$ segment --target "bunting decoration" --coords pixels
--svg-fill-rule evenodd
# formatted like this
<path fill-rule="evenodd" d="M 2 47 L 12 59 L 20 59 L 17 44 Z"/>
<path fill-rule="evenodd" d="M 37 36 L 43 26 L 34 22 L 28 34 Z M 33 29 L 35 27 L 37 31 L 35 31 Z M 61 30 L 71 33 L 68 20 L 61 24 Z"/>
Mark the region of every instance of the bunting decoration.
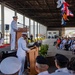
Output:
<path fill-rule="evenodd" d="M 57 3 L 57 8 L 61 8 L 61 14 L 62 18 L 61 21 L 61 25 L 66 25 L 67 21 L 69 21 L 68 16 L 73 17 L 74 17 L 74 14 L 69 10 L 69 6 L 71 6 L 64 0 L 58 0 Z"/>

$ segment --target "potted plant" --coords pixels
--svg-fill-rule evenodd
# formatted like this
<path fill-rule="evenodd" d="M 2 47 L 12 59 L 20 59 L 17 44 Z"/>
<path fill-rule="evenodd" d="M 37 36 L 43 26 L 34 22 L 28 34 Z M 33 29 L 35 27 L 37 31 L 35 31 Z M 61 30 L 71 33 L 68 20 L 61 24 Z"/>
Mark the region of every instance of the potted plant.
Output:
<path fill-rule="evenodd" d="M 45 45 L 41 45 L 39 52 L 39 55 L 41 55 L 45 57 L 46 57 L 48 49 L 49 46 L 46 44 Z"/>

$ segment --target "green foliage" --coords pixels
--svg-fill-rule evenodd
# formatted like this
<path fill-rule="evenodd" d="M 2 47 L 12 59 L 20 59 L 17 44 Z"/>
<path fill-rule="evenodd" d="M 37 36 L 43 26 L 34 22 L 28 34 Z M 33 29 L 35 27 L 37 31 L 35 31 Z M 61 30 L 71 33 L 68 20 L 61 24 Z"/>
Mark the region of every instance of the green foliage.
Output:
<path fill-rule="evenodd" d="M 45 57 L 47 55 L 48 47 L 49 47 L 46 43 L 45 45 L 41 45 L 39 52 L 39 55 L 41 55 Z"/>

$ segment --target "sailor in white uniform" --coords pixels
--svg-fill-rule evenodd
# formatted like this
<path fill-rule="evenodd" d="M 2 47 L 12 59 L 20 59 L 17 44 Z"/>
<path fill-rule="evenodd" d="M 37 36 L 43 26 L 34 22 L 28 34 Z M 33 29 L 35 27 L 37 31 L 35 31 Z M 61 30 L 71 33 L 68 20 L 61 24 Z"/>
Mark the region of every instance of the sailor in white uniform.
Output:
<path fill-rule="evenodd" d="M 56 54 L 55 57 L 55 64 L 58 69 L 54 72 L 51 74 L 49 75 L 70 75 L 70 73 L 68 69 L 67 70 L 67 65 L 69 61 L 69 59 L 65 56 L 61 54 Z"/>
<path fill-rule="evenodd" d="M 17 54 L 18 58 L 21 62 L 21 68 L 19 74 L 20 75 L 22 75 L 24 71 L 24 67 L 26 56 L 26 52 L 30 50 L 31 49 L 27 48 L 27 47 L 26 43 L 27 45 L 26 41 L 27 37 L 27 33 L 23 32 L 22 35 L 23 36 L 19 38 L 18 43 L 18 47 Z"/>
<path fill-rule="evenodd" d="M 18 73 L 21 67 L 21 62 L 17 59 L 19 58 L 13 57 L 8 57 L 4 59 L 3 59 L 1 63 L 0 64 L 0 70 L 2 73 L 2 75 L 18 75 Z"/>
<path fill-rule="evenodd" d="M 48 66 L 49 68 L 48 64 L 47 60 L 45 60 L 47 59 L 42 56 L 37 56 L 36 61 L 36 67 L 35 68 L 38 73 L 38 75 L 50 75 L 48 71 Z"/>
<path fill-rule="evenodd" d="M 15 50 L 15 46 L 16 36 L 16 31 L 18 30 L 17 25 L 17 21 L 18 17 L 17 16 L 13 16 L 13 21 L 11 23 L 11 50 Z"/>
<path fill-rule="evenodd" d="M 54 72 L 49 75 L 71 75 L 73 74 L 61 72 Z"/>
<path fill-rule="evenodd" d="M 69 70 L 67 69 L 67 65 L 69 61 L 69 59 L 65 56 L 61 54 L 56 54 L 55 57 L 55 64 L 58 69 L 54 72 L 62 72 L 69 73 Z"/>

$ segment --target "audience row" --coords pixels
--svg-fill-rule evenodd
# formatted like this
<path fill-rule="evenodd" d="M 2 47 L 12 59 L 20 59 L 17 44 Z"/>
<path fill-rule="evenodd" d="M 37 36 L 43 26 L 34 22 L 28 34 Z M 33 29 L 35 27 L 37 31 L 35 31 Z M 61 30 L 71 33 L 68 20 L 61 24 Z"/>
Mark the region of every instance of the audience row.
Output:
<path fill-rule="evenodd" d="M 56 65 L 57 70 L 54 71 L 56 72 L 50 73 L 48 71 L 48 67 L 49 69 L 48 62 L 48 61 L 45 57 L 41 56 L 37 56 L 35 64 L 35 70 L 37 71 L 38 75 L 75 75 L 75 57 L 71 58 L 70 62 L 69 59 L 65 56 L 61 54 L 56 54 L 54 57 L 55 67 Z M 5 75 L 18 75 L 18 73 L 21 67 L 21 62 L 15 57 L 8 57 L 6 58 L 1 62 L 0 67 L 0 71 Z"/>
<path fill-rule="evenodd" d="M 60 49 L 70 50 L 75 51 L 75 38 L 73 37 L 71 38 L 58 38 L 56 42 L 54 43 L 56 43 L 56 47 Z"/>

